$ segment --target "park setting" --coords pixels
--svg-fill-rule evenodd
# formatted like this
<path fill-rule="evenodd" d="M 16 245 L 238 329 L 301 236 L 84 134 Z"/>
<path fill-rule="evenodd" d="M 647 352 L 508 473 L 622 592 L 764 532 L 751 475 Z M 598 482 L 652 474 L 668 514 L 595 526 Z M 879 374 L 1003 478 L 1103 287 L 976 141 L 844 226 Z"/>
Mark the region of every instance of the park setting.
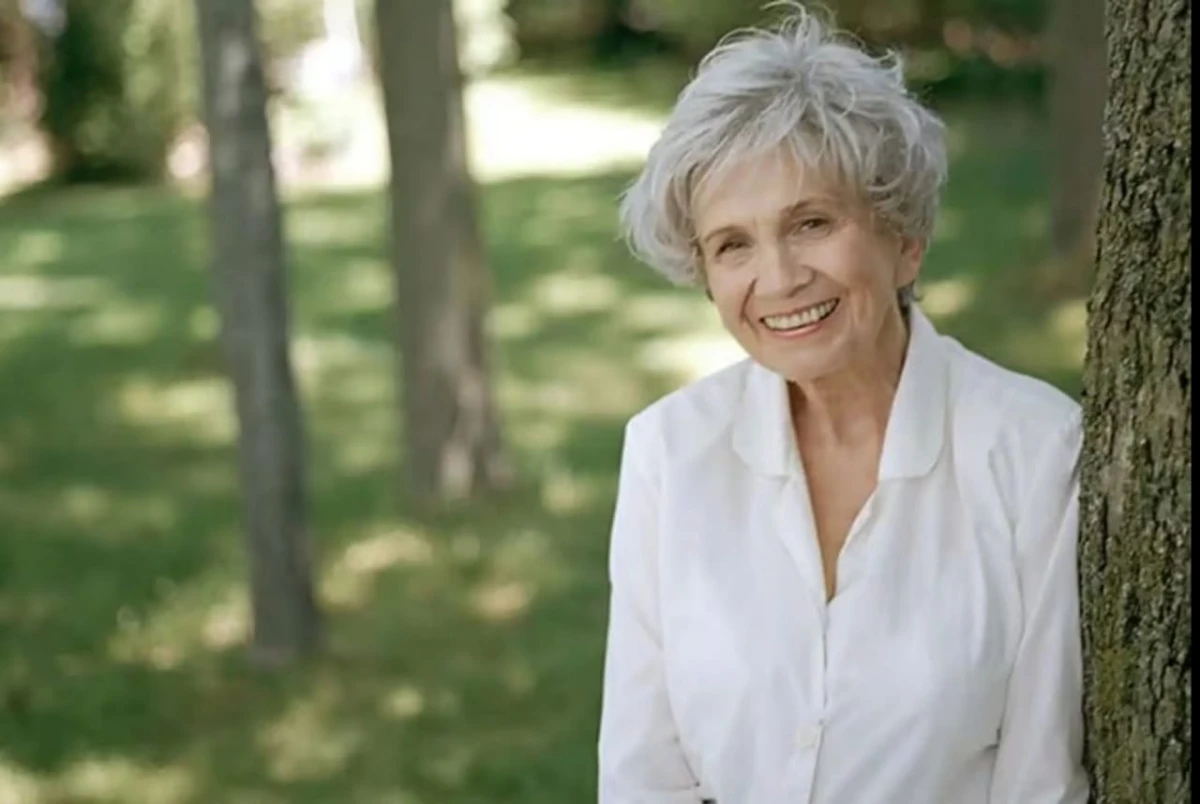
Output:
<path fill-rule="evenodd" d="M 316 804 L 559 804 L 596 800 L 596 747 L 609 595 L 608 553 L 624 428 L 631 415 L 675 389 L 745 357 L 700 289 L 674 286 L 634 258 L 618 233 L 617 207 L 701 56 L 729 30 L 771 19 L 759 0 L 0 0 L 0 804 Z M 1084 404 L 1085 441 L 1080 548 L 1089 768 L 1101 802 L 1185 802 L 1190 785 L 1190 611 L 1190 4 L 1168 0 L 840 0 L 826 4 L 838 23 L 875 49 L 900 52 L 911 91 L 946 121 L 949 175 L 917 287 L 919 305 L 940 331 L 1005 367 L 1042 379 Z"/>

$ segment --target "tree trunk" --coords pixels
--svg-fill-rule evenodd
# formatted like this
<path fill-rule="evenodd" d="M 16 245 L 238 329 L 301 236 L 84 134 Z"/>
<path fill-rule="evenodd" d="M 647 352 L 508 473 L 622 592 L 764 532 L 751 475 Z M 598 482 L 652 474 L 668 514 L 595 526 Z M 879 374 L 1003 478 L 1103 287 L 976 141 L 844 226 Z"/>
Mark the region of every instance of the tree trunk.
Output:
<path fill-rule="evenodd" d="M 462 89 L 451 3 L 447 0 L 378 0 L 376 6 L 380 70 L 387 120 L 391 167 L 391 246 L 398 300 L 402 392 L 409 484 L 415 498 L 435 502 L 464 497 L 504 481 L 506 469 L 491 388 L 484 323 L 487 295 L 487 273 L 467 160 Z"/>
<path fill-rule="evenodd" d="M 1088 764 L 1094 780 L 1096 804 L 1171 804 L 1190 801 L 1191 686 L 1190 665 L 1191 393 L 1190 0 L 1109 0 L 1107 29 L 1110 89 L 1104 124 L 1106 152 L 1100 220 L 1097 281 L 1091 298 L 1085 392 L 1085 445 L 1082 472 L 1080 556 Z"/>
<path fill-rule="evenodd" d="M 1050 106 L 1054 166 L 1051 219 L 1051 241 L 1055 259 L 1052 270 L 1067 271 L 1076 275 L 1065 280 L 1084 278 L 1085 282 L 1068 281 L 1069 285 L 1087 287 L 1094 270 L 1096 218 L 1104 156 L 1103 125 L 1107 72 L 1106 68 L 1103 0 L 1053 0 L 1051 5 L 1050 36 L 1052 71 Z"/>
<path fill-rule="evenodd" d="M 233 380 L 239 429 L 239 461 L 249 557 L 254 634 L 251 654 L 264 663 L 281 664 L 317 646 L 319 625 L 313 588 L 306 501 L 303 438 L 300 413 L 289 358 L 284 252 L 266 109 L 266 93 L 252 0 L 196 0 L 202 55 L 212 177 L 211 206 L 213 267 L 225 358 Z"/>
<path fill-rule="evenodd" d="M 5 84 L 10 95 L 11 110 L 23 123 L 37 120 L 39 94 L 37 78 L 39 59 L 37 32 L 23 14 L 19 0 L 0 0 L 0 94 L 5 91 Z"/>

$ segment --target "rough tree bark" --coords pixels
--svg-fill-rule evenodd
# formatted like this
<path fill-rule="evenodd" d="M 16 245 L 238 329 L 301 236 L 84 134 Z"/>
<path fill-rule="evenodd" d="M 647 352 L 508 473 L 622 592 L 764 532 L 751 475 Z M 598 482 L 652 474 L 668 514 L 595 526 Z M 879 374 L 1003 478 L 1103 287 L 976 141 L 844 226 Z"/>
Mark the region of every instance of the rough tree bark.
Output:
<path fill-rule="evenodd" d="M 376 6 L 380 72 L 387 120 L 391 167 L 391 246 L 398 300 L 402 392 L 409 485 L 415 498 L 433 502 L 459 498 L 503 482 L 507 473 L 491 387 L 484 323 L 488 276 L 477 220 L 474 190 L 468 168 L 461 78 L 451 3 L 446 0 L 378 0 Z"/>
<path fill-rule="evenodd" d="M 1105 116 L 1105 165 L 1098 240 L 1098 276 L 1091 300 L 1085 390 L 1085 442 L 1082 472 L 1080 556 L 1088 764 L 1094 780 L 1096 804 L 1163 804 L 1190 801 L 1191 693 L 1190 659 L 1191 461 L 1191 239 L 1190 0 L 1109 0 L 1107 28 L 1110 94 Z"/>
<path fill-rule="evenodd" d="M 280 664 L 316 647 L 320 625 L 313 590 L 305 485 L 305 464 L 301 418 L 289 357 L 284 251 L 266 111 L 266 93 L 252 0 L 196 0 L 203 65 L 205 107 L 210 145 L 212 258 L 225 361 L 232 376 L 239 429 L 239 463 L 249 557 L 254 632 L 250 655 L 263 663 Z"/>

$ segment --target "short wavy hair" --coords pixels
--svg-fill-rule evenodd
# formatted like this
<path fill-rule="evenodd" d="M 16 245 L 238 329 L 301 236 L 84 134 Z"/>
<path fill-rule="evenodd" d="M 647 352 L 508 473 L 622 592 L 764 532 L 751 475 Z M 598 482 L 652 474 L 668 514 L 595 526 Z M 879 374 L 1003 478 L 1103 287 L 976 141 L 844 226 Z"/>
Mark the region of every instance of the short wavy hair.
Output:
<path fill-rule="evenodd" d="M 944 124 L 905 89 L 900 56 L 892 51 L 876 58 L 796 2 L 780 3 L 789 12 L 775 28 L 737 30 L 725 38 L 701 61 L 695 76 L 682 91 L 661 136 L 651 149 L 641 173 L 622 196 L 620 207 L 621 230 L 633 253 L 676 284 L 703 286 L 704 279 L 691 218 L 691 204 L 697 188 L 742 158 L 787 146 L 802 165 L 836 182 L 866 204 L 874 218 L 896 233 L 929 243 L 940 191 L 947 174 Z M 914 298 L 911 286 L 899 294 L 904 307 Z"/>

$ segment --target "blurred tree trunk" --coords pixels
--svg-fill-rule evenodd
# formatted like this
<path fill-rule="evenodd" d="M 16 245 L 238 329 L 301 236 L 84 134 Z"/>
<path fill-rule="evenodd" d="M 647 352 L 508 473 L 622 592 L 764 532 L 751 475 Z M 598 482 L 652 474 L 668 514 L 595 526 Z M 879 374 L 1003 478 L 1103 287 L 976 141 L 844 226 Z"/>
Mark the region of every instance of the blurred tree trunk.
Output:
<path fill-rule="evenodd" d="M 1047 285 L 1082 292 L 1089 286 L 1094 273 L 1096 216 L 1099 197 L 1104 146 L 1102 130 L 1107 78 L 1104 32 L 1104 0 L 1052 0 L 1050 21 L 1051 75 L 1050 109 L 1054 166 L 1051 219 L 1051 240 L 1053 259 L 1048 270 L 1066 273 L 1057 277 L 1046 277 Z"/>
<path fill-rule="evenodd" d="M 391 245 L 398 300 L 402 390 L 409 484 L 415 498 L 433 501 L 461 498 L 503 482 L 506 472 L 490 378 L 484 323 L 488 273 L 478 227 L 473 185 L 468 170 L 462 88 L 451 3 L 446 0 L 378 0 L 376 8 L 380 71 L 386 112 L 391 163 Z"/>
<path fill-rule="evenodd" d="M 320 630 L 313 589 L 305 485 L 305 465 L 301 417 L 289 359 L 284 250 L 266 110 L 266 93 L 252 0 L 196 0 L 203 64 L 205 106 L 210 145 L 212 257 L 225 358 L 233 380 L 239 426 L 239 460 L 249 556 L 254 627 L 252 657 L 269 664 L 283 663 L 316 647 Z"/>
<path fill-rule="evenodd" d="M 1169 804 L 1190 801 L 1191 693 L 1191 419 L 1191 66 L 1191 0 L 1109 0 L 1107 28 L 1111 87 L 1105 118 L 1106 153 L 1100 219 L 1097 280 L 1091 299 L 1085 393 L 1085 446 L 1082 473 L 1080 552 L 1088 763 L 1095 783 L 1094 804 Z"/>
<path fill-rule="evenodd" d="M 22 11 L 21 0 L 0 0 L 0 82 L 0 104 L 11 103 L 10 111 L 23 121 L 32 121 L 36 118 L 39 93 L 37 80 L 39 59 L 37 33 Z"/>

